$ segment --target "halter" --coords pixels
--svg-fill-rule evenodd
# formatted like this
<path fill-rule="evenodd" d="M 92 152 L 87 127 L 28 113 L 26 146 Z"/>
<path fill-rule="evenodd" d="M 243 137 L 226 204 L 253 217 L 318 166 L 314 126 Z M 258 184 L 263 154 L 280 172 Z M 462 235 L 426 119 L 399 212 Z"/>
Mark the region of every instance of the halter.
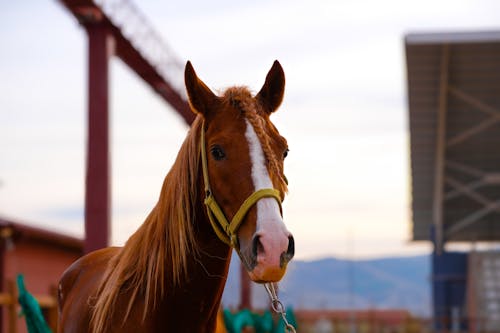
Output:
<path fill-rule="evenodd" d="M 236 249 L 238 248 L 238 241 L 236 233 L 248 211 L 249 211 L 252 206 L 256 204 L 258 200 L 269 197 L 276 199 L 281 211 L 281 199 L 280 192 L 273 188 L 267 188 L 258 190 L 252 193 L 242 204 L 230 222 L 229 223 L 222 210 L 216 201 L 209 184 L 209 179 L 206 152 L 204 122 L 201 129 L 201 153 L 202 165 L 205 188 L 205 198 L 204 203 L 207 209 L 207 214 L 214 230 L 219 239 L 228 245 Z"/>

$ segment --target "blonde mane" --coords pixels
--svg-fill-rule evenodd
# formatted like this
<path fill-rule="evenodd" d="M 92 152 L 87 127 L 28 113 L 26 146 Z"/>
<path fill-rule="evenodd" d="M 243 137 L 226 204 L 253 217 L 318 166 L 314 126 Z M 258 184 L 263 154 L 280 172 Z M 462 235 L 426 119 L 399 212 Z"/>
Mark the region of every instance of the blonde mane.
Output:
<path fill-rule="evenodd" d="M 194 240 L 193 221 L 194 215 L 194 204 L 198 198 L 198 173 L 200 156 L 199 151 L 199 133 L 203 118 L 199 115 L 195 120 L 179 152 L 175 162 L 164 181 L 159 200 L 142 225 L 128 240 L 124 246 L 110 261 L 95 295 L 96 302 L 92 306 L 91 328 L 93 332 L 104 332 L 113 315 L 114 306 L 119 295 L 125 291 L 131 294 L 123 321 L 127 318 L 135 302 L 144 296 L 143 317 L 158 304 L 159 300 L 164 297 L 167 291 L 166 280 L 171 285 L 176 286 L 180 284 L 187 275 L 187 254 L 197 254 L 197 250 Z"/>

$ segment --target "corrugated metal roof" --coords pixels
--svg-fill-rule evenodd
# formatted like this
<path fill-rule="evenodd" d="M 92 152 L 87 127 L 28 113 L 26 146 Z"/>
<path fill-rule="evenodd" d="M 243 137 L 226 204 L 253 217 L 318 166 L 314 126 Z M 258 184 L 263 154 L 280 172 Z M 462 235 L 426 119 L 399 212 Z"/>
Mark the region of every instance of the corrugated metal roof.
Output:
<path fill-rule="evenodd" d="M 416 45 L 421 44 L 429 45 L 432 44 L 440 45 L 445 44 L 463 44 L 493 42 L 500 42 L 500 31 L 473 31 L 469 32 L 451 32 L 429 33 L 410 33 L 405 36 L 406 44 Z"/>
<path fill-rule="evenodd" d="M 500 240 L 500 32 L 491 32 L 424 34 L 410 34 L 405 37 L 406 49 L 411 153 L 413 240 L 429 240 L 431 225 L 435 224 L 438 242 L 453 241 Z"/>

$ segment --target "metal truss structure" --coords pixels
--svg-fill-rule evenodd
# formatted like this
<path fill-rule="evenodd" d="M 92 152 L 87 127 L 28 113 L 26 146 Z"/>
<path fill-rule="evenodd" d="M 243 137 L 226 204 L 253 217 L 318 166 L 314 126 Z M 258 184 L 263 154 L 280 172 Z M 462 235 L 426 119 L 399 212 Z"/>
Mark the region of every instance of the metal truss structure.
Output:
<path fill-rule="evenodd" d="M 434 225 L 436 243 L 439 249 L 446 241 L 487 241 L 500 240 L 500 88 L 500 32 L 486 32 L 469 34 L 444 34 L 408 36 L 406 41 L 408 68 L 410 119 L 414 239 L 430 239 L 430 225 Z"/>

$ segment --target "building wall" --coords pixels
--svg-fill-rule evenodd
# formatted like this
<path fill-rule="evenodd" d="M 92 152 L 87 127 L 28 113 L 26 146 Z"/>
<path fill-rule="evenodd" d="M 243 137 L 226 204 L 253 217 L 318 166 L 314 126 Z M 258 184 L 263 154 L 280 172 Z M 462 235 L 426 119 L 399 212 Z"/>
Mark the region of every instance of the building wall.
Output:
<path fill-rule="evenodd" d="M 69 251 L 59 247 L 44 243 L 30 241 L 30 242 L 20 240 L 12 246 L 7 246 L 4 263 L 5 271 L 3 291 L 8 290 L 8 282 L 16 280 L 17 274 L 23 274 L 25 278 L 25 285 L 29 292 L 35 295 L 48 295 L 56 289 L 60 277 L 66 268 L 81 255 L 75 251 Z M 17 318 L 17 332 L 22 333 L 27 332 L 24 318 Z M 3 312 L 3 323 L 2 332 L 8 332 L 8 315 L 5 306 Z"/>

